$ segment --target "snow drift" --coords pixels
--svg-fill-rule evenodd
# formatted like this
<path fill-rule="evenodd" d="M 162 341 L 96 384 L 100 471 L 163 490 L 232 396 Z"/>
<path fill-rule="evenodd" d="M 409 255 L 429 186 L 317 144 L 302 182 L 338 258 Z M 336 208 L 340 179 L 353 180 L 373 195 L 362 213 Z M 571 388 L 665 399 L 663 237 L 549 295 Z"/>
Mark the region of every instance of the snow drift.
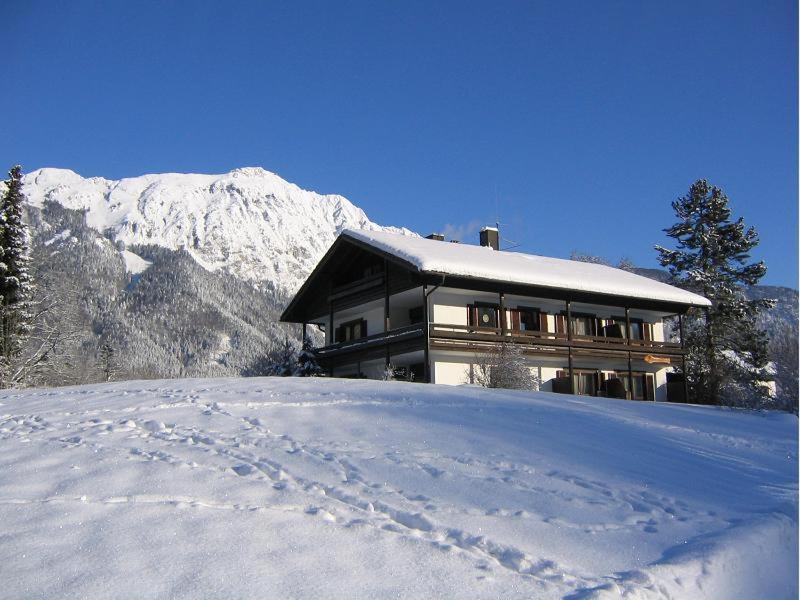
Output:
<path fill-rule="evenodd" d="M 797 596 L 797 418 L 787 414 L 758 414 L 717 408 L 632 402 L 559 395 L 381 382 L 269 378 L 147 381 L 0 393 L 0 561 L 5 576 L 3 594 L 10 597 L 249 597 L 680 598 L 792 598 Z"/>

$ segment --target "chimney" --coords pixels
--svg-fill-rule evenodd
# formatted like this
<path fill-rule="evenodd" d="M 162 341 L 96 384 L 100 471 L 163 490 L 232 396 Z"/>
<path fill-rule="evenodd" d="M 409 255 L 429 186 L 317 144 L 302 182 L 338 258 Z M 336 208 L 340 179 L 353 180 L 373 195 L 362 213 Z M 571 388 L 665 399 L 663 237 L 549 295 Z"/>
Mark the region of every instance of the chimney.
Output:
<path fill-rule="evenodd" d="M 440 233 L 432 233 L 428 235 L 427 234 L 426 239 L 429 239 L 439 241 L 444 241 L 445 239 L 444 235 Z"/>
<path fill-rule="evenodd" d="M 486 247 L 490 247 L 494 250 L 499 250 L 499 230 L 495 227 L 487 227 L 482 228 L 480 231 L 480 245 Z"/>

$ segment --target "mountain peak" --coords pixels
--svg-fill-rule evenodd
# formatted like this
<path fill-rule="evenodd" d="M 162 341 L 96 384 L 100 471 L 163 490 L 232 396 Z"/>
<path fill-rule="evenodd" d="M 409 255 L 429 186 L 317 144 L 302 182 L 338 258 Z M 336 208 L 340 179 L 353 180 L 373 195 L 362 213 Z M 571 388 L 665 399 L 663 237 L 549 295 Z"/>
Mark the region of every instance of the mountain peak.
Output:
<path fill-rule="evenodd" d="M 84 178 L 69 169 L 43 168 L 27 174 L 24 179 L 24 190 L 30 204 L 40 207 L 44 201 L 54 201 L 67 208 L 86 211 L 87 225 L 126 246 L 156 245 L 175 250 L 183 247 L 198 263 L 211 270 L 221 269 L 246 280 L 271 281 L 290 292 L 298 287 L 342 229 L 346 228 L 393 231 L 413 235 L 409 230 L 381 226 L 370 221 L 365 212 L 340 195 L 322 195 L 302 188 L 261 167 L 242 167 L 221 175 L 184 174 L 170 173 L 145 175 L 113 181 L 98 177 Z"/>

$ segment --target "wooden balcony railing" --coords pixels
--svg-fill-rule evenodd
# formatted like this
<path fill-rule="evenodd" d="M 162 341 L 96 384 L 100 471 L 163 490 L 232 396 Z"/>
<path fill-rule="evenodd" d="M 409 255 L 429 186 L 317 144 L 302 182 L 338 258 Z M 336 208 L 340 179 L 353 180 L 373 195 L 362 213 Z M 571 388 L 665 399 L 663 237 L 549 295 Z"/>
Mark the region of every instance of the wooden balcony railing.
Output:
<path fill-rule="evenodd" d="M 684 354 L 679 343 L 596 336 L 573 336 L 570 341 L 566 333 L 515 330 L 495 328 L 434 323 L 430 325 L 429 331 L 431 339 L 440 339 L 456 341 L 491 342 L 507 341 L 520 344 L 540 346 L 565 347 L 588 349 L 626 351 L 641 353 L 653 353 L 675 355 Z"/>
<path fill-rule="evenodd" d="M 316 349 L 315 352 L 318 356 L 322 356 L 363 347 L 364 348 L 388 342 L 393 342 L 424 335 L 424 324 L 416 324 L 409 326 L 375 334 L 360 338 L 337 343 Z"/>

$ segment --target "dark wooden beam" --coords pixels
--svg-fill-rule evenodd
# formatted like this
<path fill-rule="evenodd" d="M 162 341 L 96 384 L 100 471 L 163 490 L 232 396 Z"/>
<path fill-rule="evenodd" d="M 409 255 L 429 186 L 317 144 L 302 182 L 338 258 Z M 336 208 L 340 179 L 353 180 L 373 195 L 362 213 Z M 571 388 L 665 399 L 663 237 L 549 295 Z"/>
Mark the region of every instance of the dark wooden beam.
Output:
<path fill-rule="evenodd" d="M 431 376 L 430 369 L 430 324 L 428 300 L 427 288 L 427 284 L 423 284 L 422 288 L 423 304 L 423 316 L 425 325 L 424 354 L 424 378 L 426 383 L 430 383 Z"/>
<path fill-rule="evenodd" d="M 389 264 L 387 259 L 384 259 L 384 332 L 387 333 L 390 331 L 390 297 L 389 274 Z M 385 366 L 388 369 L 390 365 L 390 352 L 388 338 L 386 344 Z"/>
<path fill-rule="evenodd" d="M 329 302 L 329 332 L 327 336 L 327 345 L 331 345 L 336 343 L 334 325 L 334 311 L 332 302 Z M 329 368 L 329 376 L 333 378 L 333 361 L 331 361 Z"/>
<path fill-rule="evenodd" d="M 572 347 L 572 338 L 571 299 L 567 299 L 565 302 L 566 306 L 566 318 L 567 338 L 569 346 L 568 351 L 568 365 L 570 392 L 571 394 L 575 394 L 574 370 L 573 366 Z"/>
<path fill-rule="evenodd" d="M 499 292 L 499 318 L 500 322 L 501 334 L 505 335 L 507 332 L 506 313 L 505 306 L 505 296 L 503 292 Z"/>
<path fill-rule="evenodd" d="M 632 376 L 632 360 L 630 350 L 628 353 L 628 379 L 629 383 L 630 399 L 633 400 L 635 395 L 634 392 L 634 384 Z"/>
<path fill-rule="evenodd" d="M 627 344 L 630 345 L 631 343 L 632 333 L 631 329 L 630 310 L 626 305 L 625 309 L 626 329 L 626 336 Z"/>

